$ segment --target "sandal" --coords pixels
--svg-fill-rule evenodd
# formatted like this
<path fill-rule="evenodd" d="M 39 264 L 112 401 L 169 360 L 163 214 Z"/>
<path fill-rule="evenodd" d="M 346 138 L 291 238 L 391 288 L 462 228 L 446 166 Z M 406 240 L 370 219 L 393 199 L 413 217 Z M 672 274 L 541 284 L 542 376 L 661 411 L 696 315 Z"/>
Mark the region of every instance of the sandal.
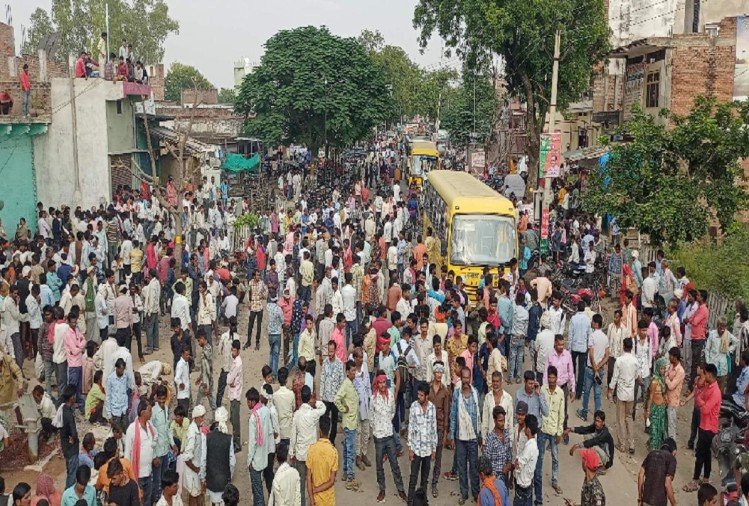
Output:
<path fill-rule="evenodd" d="M 696 481 L 692 480 L 681 489 L 685 492 L 691 493 L 697 491 L 699 487 Z"/>

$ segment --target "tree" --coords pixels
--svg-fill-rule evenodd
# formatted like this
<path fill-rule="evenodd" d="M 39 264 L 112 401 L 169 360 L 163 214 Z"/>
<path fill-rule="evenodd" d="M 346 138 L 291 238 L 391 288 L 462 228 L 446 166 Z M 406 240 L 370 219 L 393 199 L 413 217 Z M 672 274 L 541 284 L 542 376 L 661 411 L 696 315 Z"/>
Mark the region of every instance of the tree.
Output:
<path fill-rule="evenodd" d="M 236 100 L 236 96 L 237 96 L 235 88 L 221 88 L 218 93 L 218 102 L 224 104 L 234 104 Z"/>
<path fill-rule="evenodd" d="M 164 42 L 169 34 L 178 33 L 179 23 L 169 16 L 168 7 L 164 0 L 109 0 L 105 2 L 98 0 L 53 0 L 49 14 L 41 8 L 35 10 L 30 19 L 29 49 L 33 49 L 43 37 L 52 32 L 57 32 L 59 36 L 57 51 L 60 56 L 76 55 L 82 50 L 88 50 L 97 55 L 96 47 L 100 38 L 100 33 L 106 31 L 105 3 L 109 6 L 110 51 L 116 53 L 122 40 L 125 39 L 131 43 L 137 59 L 145 63 L 155 63 L 162 60 L 164 53 Z"/>
<path fill-rule="evenodd" d="M 207 90 L 214 89 L 214 87 L 195 67 L 177 62 L 175 62 L 170 67 L 166 75 L 164 83 L 165 99 L 171 101 L 179 102 L 181 98 L 181 92 L 186 89 Z"/>
<path fill-rule="evenodd" d="M 372 31 L 364 28 L 357 39 L 361 45 L 365 48 L 365 50 L 371 53 L 376 53 L 381 51 L 385 45 L 384 38 L 379 30 Z"/>
<path fill-rule="evenodd" d="M 738 211 L 746 208 L 748 201 L 744 188 L 738 183 L 742 174 L 740 159 L 749 156 L 749 103 L 719 103 L 714 100 L 700 97 L 696 101 L 694 109 L 684 117 L 663 111 L 663 116 L 670 120 L 670 129 L 636 107 L 632 120 L 622 127 L 634 139 L 630 143 L 613 145 L 609 160 L 602 169 L 591 173 L 582 200 L 584 209 L 589 212 L 615 216 L 620 226 L 637 228 L 650 236 L 651 242 L 658 244 L 667 243 L 674 247 L 680 242 L 703 238 L 710 224 L 719 224 L 724 232 L 730 228 Z"/>
<path fill-rule="evenodd" d="M 444 39 L 447 46 L 464 56 L 487 53 L 502 57 L 505 63 L 505 78 L 509 94 L 521 97 L 527 106 L 526 120 L 528 131 L 528 155 L 532 166 L 537 166 L 541 134 L 550 102 L 555 29 L 561 29 L 562 35 L 558 95 L 558 107 L 562 110 L 589 87 L 593 74 L 593 66 L 607 54 L 609 47 L 608 37 L 609 33 L 603 0 L 558 0 L 554 2 L 530 2 L 526 0 L 420 0 L 414 11 L 414 26 L 420 30 L 420 44 L 424 47 L 433 33 L 437 33 Z M 536 170 L 531 170 L 532 179 L 536 177 Z"/>
<path fill-rule="evenodd" d="M 267 145 L 283 143 L 303 143 L 311 147 L 314 154 L 324 144 L 341 147 L 366 138 L 370 135 L 373 127 L 384 120 L 389 106 L 389 96 L 382 70 L 376 65 L 360 43 L 355 38 L 341 38 L 331 34 L 326 27 L 309 27 L 280 31 L 265 43 L 266 50 L 258 67 L 244 78 L 237 98 L 236 111 L 247 116 L 252 112 L 256 116 L 245 124 L 247 133 L 263 139 Z"/>
<path fill-rule="evenodd" d="M 36 8 L 32 13 L 30 17 L 30 27 L 25 38 L 22 42 L 21 54 L 33 54 L 37 52 L 41 43 L 44 38 L 55 31 L 53 27 L 52 21 L 47 11 L 41 8 Z"/>
<path fill-rule="evenodd" d="M 478 74 L 470 72 L 464 72 L 461 86 L 454 88 L 449 88 L 443 99 L 441 128 L 447 129 L 450 134 L 451 141 L 459 146 L 466 146 L 471 140 L 471 134 L 476 133 L 476 142 L 482 144 L 488 141 L 492 130 L 492 122 L 496 107 L 497 100 L 492 81 L 484 74 Z"/>

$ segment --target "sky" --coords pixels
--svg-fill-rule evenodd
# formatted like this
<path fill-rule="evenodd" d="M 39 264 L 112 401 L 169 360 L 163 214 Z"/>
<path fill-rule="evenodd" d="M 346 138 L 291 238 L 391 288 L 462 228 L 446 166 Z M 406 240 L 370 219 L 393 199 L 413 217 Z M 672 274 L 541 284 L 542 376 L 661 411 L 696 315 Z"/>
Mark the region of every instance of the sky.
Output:
<path fill-rule="evenodd" d="M 195 66 L 217 87 L 233 87 L 233 63 L 247 57 L 252 62 L 259 62 L 264 50 L 263 43 L 279 30 L 311 25 L 325 25 L 337 36 L 357 36 L 363 29 L 380 30 L 387 44 L 401 46 L 415 62 L 422 66 L 435 67 L 448 63 L 454 66 L 456 62 L 441 57 L 442 47 L 441 39 L 433 37 L 423 54 L 420 54 L 416 30 L 412 27 L 413 10 L 418 0 L 172 0 L 166 0 L 171 16 L 180 23 L 179 34 L 171 36 L 165 41 L 165 67 L 176 61 Z M 39 6 L 48 10 L 53 0 L 0 0 L 2 11 L 2 22 L 6 22 L 7 6 L 11 7 L 12 21 L 16 34 L 16 45 L 20 45 L 22 25 L 28 26 L 30 13 Z M 137 55 L 137 42 L 133 46 Z"/>

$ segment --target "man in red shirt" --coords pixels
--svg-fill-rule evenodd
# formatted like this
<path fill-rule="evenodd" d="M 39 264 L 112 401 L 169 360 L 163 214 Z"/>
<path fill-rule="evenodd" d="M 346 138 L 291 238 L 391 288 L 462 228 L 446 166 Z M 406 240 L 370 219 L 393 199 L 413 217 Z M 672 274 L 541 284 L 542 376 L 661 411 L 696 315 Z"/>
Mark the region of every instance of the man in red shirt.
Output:
<path fill-rule="evenodd" d="M 685 319 L 685 322 L 691 326 L 691 347 L 692 357 L 702 357 L 707 335 L 707 326 L 709 311 L 706 303 L 707 297 L 707 291 L 701 290 L 696 293 L 695 299 L 698 304 L 698 308 L 690 318 Z M 690 375 L 690 386 L 693 382 L 696 375 L 696 367 L 692 367 Z"/>
<path fill-rule="evenodd" d="M 30 89 L 31 87 L 30 81 L 30 77 L 28 71 L 28 64 L 24 64 L 20 73 L 19 74 L 19 79 L 22 90 L 22 111 L 24 116 L 29 116 Z"/>
<path fill-rule="evenodd" d="M 87 78 L 85 62 L 85 52 L 81 52 L 78 58 L 75 63 L 75 78 Z"/>
<path fill-rule="evenodd" d="M 705 369 L 705 386 L 703 390 L 696 394 L 694 399 L 695 405 L 699 412 L 699 430 L 695 454 L 696 458 L 693 476 L 693 481 L 683 488 L 687 491 L 692 491 L 697 489 L 700 476 L 704 467 L 704 480 L 709 480 L 711 472 L 711 443 L 718 431 L 719 417 L 722 395 L 717 382 L 717 367 L 713 364 L 706 364 Z"/>

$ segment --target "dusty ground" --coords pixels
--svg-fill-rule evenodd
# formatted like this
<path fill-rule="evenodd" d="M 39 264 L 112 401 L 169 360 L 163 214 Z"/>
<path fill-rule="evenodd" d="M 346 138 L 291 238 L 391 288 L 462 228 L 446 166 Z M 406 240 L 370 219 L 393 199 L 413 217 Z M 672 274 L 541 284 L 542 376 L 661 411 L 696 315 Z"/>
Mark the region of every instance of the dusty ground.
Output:
<path fill-rule="evenodd" d="M 642 421 L 639 417 L 635 425 L 636 452 L 633 456 L 616 453 L 614 465 L 601 480 L 610 503 L 636 504 L 636 480 L 640 465 L 647 452 L 646 445 L 647 439 Z M 544 503 L 551 505 L 564 505 L 564 496 L 579 501 L 579 492 L 583 477 L 578 456 L 572 457 L 567 453 L 572 444 L 582 439 L 572 433 L 570 445 L 560 447 L 560 485 L 564 492 L 563 496 L 556 495 L 550 486 L 551 456 L 547 451 L 544 462 Z M 694 462 L 693 453 L 685 448 L 689 430 L 690 405 L 683 408 L 678 417 L 679 425 L 676 486 L 678 503 L 696 503 L 696 494 L 688 494 L 681 491 L 681 487 L 691 478 Z M 347 491 L 339 478 L 336 484 L 337 499 L 343 504 L 361 500 L 374 502 L 377 494 L 376 474 L 374 466 L 363 472 L 357 470 L 357 479 L 363 483 L 359 492 Z M 253 349 L 241 351 L 244 362 L 244 388 L 261 386 L 260 368 L 268 361 L 268 341 L 262 341 L 259 353 Z M 249 476 L 246 467 L 246 454 L 243 450 L 237 457 L 238 466 L 234 478 L 234 483 L 239 489 L 244 505 L 251 499 Z M 2 471 L 8 491 L 19 481 L 27 481 L 34 487 L 38 471 L 25 470 L 20 467 Z M 429 495 L 430 503 L 438 505 L 456 504 L 459 497 L 451 496 L 451 492 L 459 490 L 458 482 L 441 479 L 439 486 L 440 496 L 435 500 Z M 169 348 L 168 318 L 163 316 L 160 329 L 161 352 L 146 358 L 171 362 L 171 352 Z M 44 471 L 54 475 L 58 486 L 64 485 L 65 465 L 59 453 L 43 466 Z M 386 504 L 397 504 L 401 502 L 397 496 L 389 466 L 385 464 L 387 495 Z M 603 408 L 609 416 L 608 426 L 616 434 L 615 406 L 603 398 Z M 240 335 L 246 336 L 248 320 L 247 304 L 240 305 Z M 408 487 L 409 465 L 407 453 L 399 460 L 405 486 Z M 570 425 L 582 424 L 573 411 L 582 405 L 579 400 L 571 405 Z M 443 472 L 450 469 L 453 451 L 445 450 L 443 454 Z M 247 431 L 245 422 L 250 414 L 243 402 L 242 411 L 242 425 L 243 441 Z M 713 484 L 719 483 L 717 476 L 717 464 L 713 460 Z M 33 375 L 31 363 L 27 361 L 25 371 L 28 377 Z M 506 387 L 513 396 L 518 386 L 513 384 Z M 370 447 L 370 458 L 374 464 L 374 443 Z M 337 439 L 337 446 L 341 452 L 342 432 Z M 139 367 L 137 356 L 134 360 L 134 367 Z M 83 427 L 79 427 L 79 434 L 83 437 Z M 594 406 L 591 394 L 591 412 Z M 221 332 L 227 330 L 222 325 Z"/>

